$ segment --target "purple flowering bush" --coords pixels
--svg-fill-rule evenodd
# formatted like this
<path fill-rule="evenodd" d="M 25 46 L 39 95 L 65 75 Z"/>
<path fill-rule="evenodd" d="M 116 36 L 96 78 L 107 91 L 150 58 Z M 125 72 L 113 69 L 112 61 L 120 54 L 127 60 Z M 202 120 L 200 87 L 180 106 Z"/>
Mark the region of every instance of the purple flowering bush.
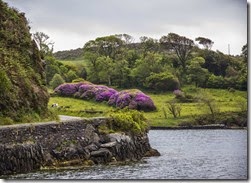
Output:
<path fill-rule="evenodd" d="M 79 86 L 79 92 L 82 93 L 83 93 L 94 88 L 96 86 L 92 84 L 83 84 Z"/>
<path fill-rule="evenodd" d="M 176 98 L 180 98 L 184 97 L 184 94 L 181 90 L 177 89 L 178 90 L 174 90 L 173 93 L 174 94 Z"/>
<path fill-rule="evenodd" d="M 144 92 L 140 92 L 135 96 L 134 100 L 137 104 L 137 110 L 150 111 L 156 110 L 156 108 L 151 98 L 143 93 Z"/>
<path fill-rule="evenodd" d="M 78 91 L 79 83 L 67 83 L 60 85 L 53 91 L 57 94 L 63 96 L 72 96 Z"/>
<path fill-rule="evenodd" d="M 72 96 L 76 98 L 79 98 L 87 100 L 94 99 L 99 102 L 106 101 L 108 101 L 113 94 L 117 93 L 117 91 L 113 89 L 106 86 L 100 85 L 95 85 L 91 83 L 87 82 L 82 82 L 78 83 L 69 83 L 63 84 L 57 87 L 54 91 L 57 94 L 63 96 Z"/>
<path fill-rule="evenodd" d="M 153 102 L 150 97 L 146 95 L 142 92 L 138 90 L 125 90 L 111 96 L 110 100 L 108 102 L 109 105 L 113 105 L 117 107 L 122 108 L 128 107 L 129 109 L 133 109 L 147 111 L 151 111 L 156 110 L 156 108 Z"/>
<path fill-rule="evenodd" d="M 119 92 L 118 92 L 112 88 L 110 88 L 106 86 L 100 85 L 96 85 L 91 83 L 85 82 L 82 82 L 78 83 L 69 83 L 63 84 L 57 87 L 54 91 L 57 94 L 61 96 L 68 96 L 78 98 L 85 100 L 88 100 L 93 99 L 98 102 L 108 101 L 108 104 L 122 109 L 123 108 L 128 107 L 129 109 L 133 109 L 147 111 L 151 111 L 156 110 L 156 108 L 151 98 L 139 90 L 126 90 Z"/>

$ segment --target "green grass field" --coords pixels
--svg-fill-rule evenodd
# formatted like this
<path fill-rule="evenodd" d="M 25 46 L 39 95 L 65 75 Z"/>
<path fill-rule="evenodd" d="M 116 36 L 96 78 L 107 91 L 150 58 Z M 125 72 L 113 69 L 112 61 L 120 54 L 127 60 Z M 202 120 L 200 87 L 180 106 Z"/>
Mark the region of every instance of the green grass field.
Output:
<path fill-rule="evenodd" d="M 192 120 L 194 116 L 204 114 L 209 114 L 210 112 L 206 105 L 198 102 L 188 103 L 178 103 L 181 107 L 181 116 L 176 118 L 173 117 L 171 113 L 168 112 L 167 101 L 174 99 L 174 94 L 171 92 L 156 94 L 148 92 L 144 92 L 151 97 L 157 107 L 157 111 L 151 112 L 144 112 L 145 117 L 150 121 L 150 126 L 176 126 L 182 122 L 188 122 Z M 49 107 L 53 103 L 58 103 L 62 108 L 58 110 L 59 115 L 60 114 L 78 116 L 85 117 L 89 117 L 106 116 L 112 111 L 116 110 L 116 108 L 109 106 L 104 102 L 102 103 L 98 103 L 94 101 L 87 101 L 78 99 L 61 97 L 54 97 L 56 96 L 50 98 Z M 200 93 L 209 93 L 213 98 L 219 112 L 234 111 L 240 111 L 242 103 L 247 101 L 247 92 L 241 91 L 229 92 L 228 90 L 218 89 L 204 89 L 188 86 L 183 88 L 183 91 L 192 95 L 196 96 Z M 84 111 L 96 111 L 99 113 L 87 113 Z M 166 111 L 167 115 L 164 115 L 164 110 Z M 68 108 L 64 108 L 65 105 Z"/>

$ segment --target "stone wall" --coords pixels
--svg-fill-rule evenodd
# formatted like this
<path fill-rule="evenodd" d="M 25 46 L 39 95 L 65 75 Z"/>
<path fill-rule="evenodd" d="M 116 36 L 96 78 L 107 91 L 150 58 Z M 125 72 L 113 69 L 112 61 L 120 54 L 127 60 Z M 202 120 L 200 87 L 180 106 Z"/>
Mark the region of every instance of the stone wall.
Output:
<path fill-rule="evenodd" d="M 123 161 L 136 161 L 140 159 L 144 156 L 159 155 L 159 153 L 151 148 L 148 139 L 147 133 L 138 134 L 122 133 L 113 133 L 109 134 L 101 133 L 98 129 L 99 125 L 106 125 L 107 121 L 112 119 L 106 118 L 93 118 L 91 119 L 79 120 L 64 122 L 54 122 L 6 126 L 0 128 L 0 175 L 4 174 L 28 172 L 33 170 L 37 170 L 42 167 L 61 166 L 86 165 L 111 163 Z"/>

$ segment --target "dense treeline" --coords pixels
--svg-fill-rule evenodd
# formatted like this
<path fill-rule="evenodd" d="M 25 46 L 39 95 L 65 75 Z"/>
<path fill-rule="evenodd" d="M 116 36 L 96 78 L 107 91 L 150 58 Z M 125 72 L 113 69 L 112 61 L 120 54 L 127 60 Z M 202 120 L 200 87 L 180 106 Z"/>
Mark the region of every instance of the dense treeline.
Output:
<path fill-rule="evenodd" d="M 82 55 L 83 57 L 83 49 L 79 48 L 75 49 L 67 50 L 55 52 L 53 55 L 56 59 L 61 60 L 66 60 L 69 59 L 67 60 L 71 59 L 72 60 L 80 58 Z"/>
<path fill-rule="evenodd" d="M 81 68 L 74 67 L 65 69 L 66 66 L 58 62 L 49 60 L 47 66 L 47 81 L 49 82 L 55 74 L 59 74 L 67 81 L 80 77 L 88 80 L 94 83 L 101 84 L 111 85 L 123 88 L 129 88 L 133 87 L 149 89 L 159 91 L 165 91 L 178 89 L 185 84 L 193 84 L 200 87 L 215 88 L 231 88 L 243 90 L 247 90 L 247 45 L 243 46 L 241 56 L 226 55 L 219 51 L 212 51 L 213 41 L 207 38 L 199 37 L 195 39 L 196 42 L 183 36 L 170 32 L 167 36 L 162 36 L 159 40 L 144 36 L 140 38 L 140 43 L 133 43 L 133 37 L 126 34 L 114 35 L 97 38 L 86 43 L 83 48 L 83 53 L 84 61 L 86 66 Z M 202 45 L 202 49 L 197 45 Z"/>

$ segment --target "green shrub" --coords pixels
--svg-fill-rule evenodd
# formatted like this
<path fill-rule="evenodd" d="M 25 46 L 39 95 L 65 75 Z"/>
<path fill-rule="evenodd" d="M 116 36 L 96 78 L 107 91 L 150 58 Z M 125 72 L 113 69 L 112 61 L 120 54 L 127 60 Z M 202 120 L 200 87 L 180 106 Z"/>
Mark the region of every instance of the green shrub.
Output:
<path fill-rule="evenodd" d="M 181 106 L 179 105 L 174 101 L 169 101 L 167 106 L 169 111 L 173 116 L 175 118 L 177 118 L 179 116 L 180 117 L 181 110 Z"/>
<path fill-rule="evenodd" d="M 86 80 L 82 78 L 78 78 L 73 80 L 72 79 L 72 83 L 74 83 L 85 82 Z"/>
<path fill-rule="evenodd" d="M 207 82 L 207 87 L 212 88 L 223 88 L 227 87 L 225 85 L 225 81 L 223 77 L 221 76 L 217 76 L 213 74 L 209 77 L 209 78 Z"/>
<path fill-rule="evenodd" d="M 110 129 L 116 131 L 131 132 L 135 134 L 141 133 L 147 131 L 149 126 L 147 121 L 143 114 L 143 113 L 140 112 L 135 110 L 119 110 L 121 111 L 114 112 L 110 114 L 110 116 L 112 119 L 109 125 Z"/>
<path fill-rule="evenodd" d="M 10 125 L 14 124 L 13 120 L 11 118 L 7 117 L 0 117 L 0 125 Z"/>
<path fill-rule="evenodd" d="M 203 92 L 199 94 L 198 97 L 198 101 L 202 102 L 202 105 L 203 103 L 211 114 L 214 119 L 216 115 L 218 112 L 219 114 L 220 109 L 219 111 L 219 106 L 217 104 L 215 100 L 211 94 L 207 92 Z M 203 107 L 201 106 L 199 107 L 203 109 Z"/>
<path fill-rule="evenodd" d="M 75 79 L 78 78 L 77 74 L 75 74 L 77 73 L 72 70 L 69 70 L 67 74 L 66 73 L 66 78 L 65 78 L 67 82 L 73 82 L 71 81 Z"/>
<path fill-rule="evenodd" d="M 185 102 L 183 103 L 190 102 L 196 102 L 197 100 L 197 98 L 190 94 L 186 94 L 188 93 L 183 92 L 180 90 L 174 90 L 173 93 L 175 96 L 176 101 L 181 102 Z"/>
<path fill-rule="evenodd" d="M 50 86 L 54 89 L 60 85 L 66 82 L 64 80 L 61 76 L 62 75 L 56 74 L 55 74 L 50 82 Z"/>
<path fill-rule="evenodd" d="M 173 75 L 171 73 L 167 72 L 162 72 L 164 73 L 151 73 L 151 75 L 150 76 L 146 78 L 145 86 L 150 89 L 153 89 L 159 91 L 172 91 L 179 88 L 180 86 L 179 80 Z"/>

